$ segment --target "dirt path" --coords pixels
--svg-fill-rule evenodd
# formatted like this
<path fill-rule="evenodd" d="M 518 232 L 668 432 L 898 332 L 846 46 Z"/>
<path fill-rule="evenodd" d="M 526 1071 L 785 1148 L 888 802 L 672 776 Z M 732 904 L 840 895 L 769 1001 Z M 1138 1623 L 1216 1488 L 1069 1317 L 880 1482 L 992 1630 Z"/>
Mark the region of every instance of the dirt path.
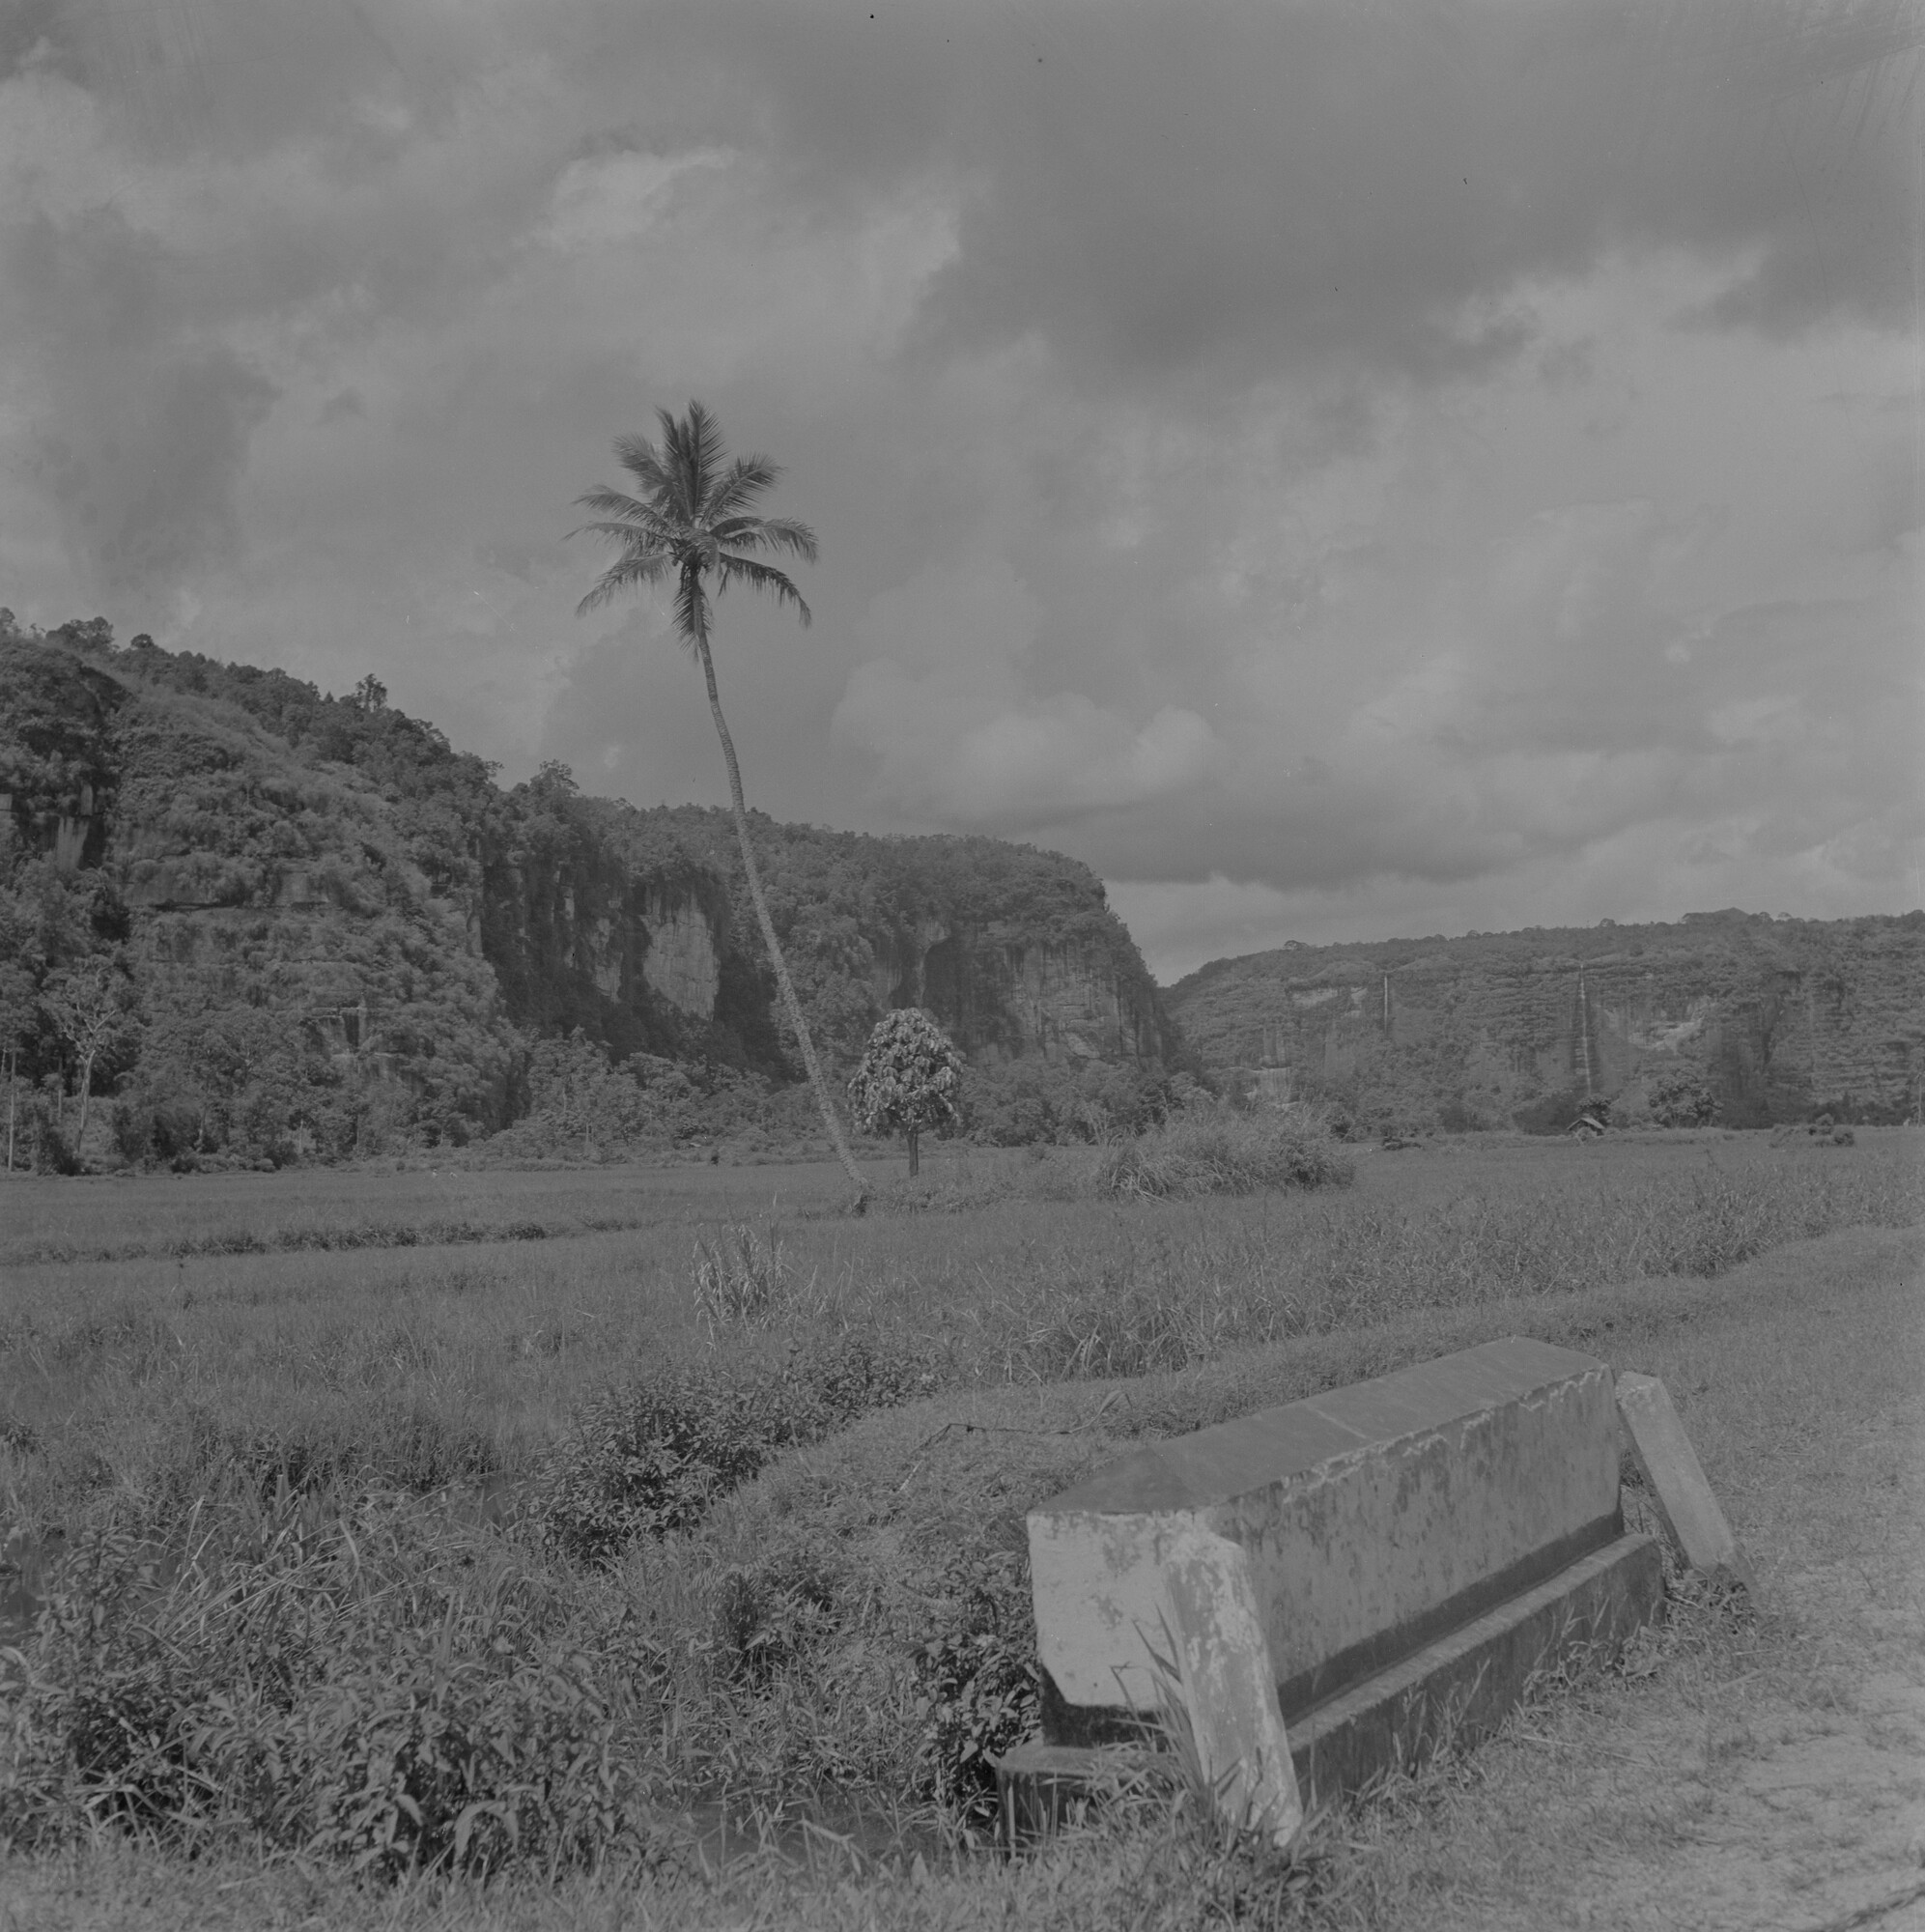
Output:
<path fill-rule="evenodd" d="M 1671 1655 L 1652 1676 L 1543 1712 L 1521 1735 L 1489 1747 L 1466 1770 L 1471 1782 L 1429 1818 L 1393 1832 L 1395 1863 L 1435 1839 L 1440 1897 L 1423 1920 L 1393 1905 L 1388 1922 L 1468 1927 L 1731 1928 L 1731 1932 L 1925 1928 L 1925 1281 L 1913 1236 L 1857 1237 L 1812 1244 L 1774 1308 L 1701 1326 L 1619 1363 L 1662 1375 L 1760 1574 L 1768 1611 L 1758 1629 L 1733 1645 Z"/>

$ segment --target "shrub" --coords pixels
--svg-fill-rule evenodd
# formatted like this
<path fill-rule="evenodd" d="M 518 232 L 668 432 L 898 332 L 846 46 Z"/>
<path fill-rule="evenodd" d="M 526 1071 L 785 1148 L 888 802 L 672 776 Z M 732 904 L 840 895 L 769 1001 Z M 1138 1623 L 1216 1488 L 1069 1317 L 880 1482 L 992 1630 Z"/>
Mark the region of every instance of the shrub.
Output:
<path fill-rule="evenodd" d="M 717 1497 L 751 1479 L 778 1449 L 820 1439 L 870 1410 L 895 1404 L 934 1384 L 909 1358 L 880 1351 L 864 1337 L 845 1336 L 825 1347 L 793 1349 L 779 1369 L 743 1372 L 705 1362 L 604 1391 L 582 1406 L 539 1481 L 535 1510 L 550 1543 L 580 1561 L 605 1562 L 643 1536 L 659 1536 L 695 1524 Z"/>
<path fill-rule="evenodd" d="M 1210 1194 L 1246 1194 L 1272 1188 L 1348 1184 L 1355 1167 L 1317 1116 L 1305 1108 L 1265 1115 L 1241 1115 L 1225 1108 L 1186 1112 L 1143 1134 L 1104 1150 L 1095 1173 L 1099 1192 L 1124 1197 L 1187 1198 Z"/>
<path fill-rule="evenodd" d="M 35 1173 L 71 1177 L 83 1171 L 81 1155 L 75 1142 L 70 1138 L 54 1101 L 42 1093 L 26 1094 L 18 1108 L 17 1126 L 18 1145 L 27 1163 Z"/>
<path fill-rule="evenodd" d="M 699 1520 L 713 1497 L 753 1477 L 771 1453 L 770 1417 L 759 1409 L 753 1385 L 732 1381 L 709 1369 L 693 1368 L 628 1387 L 609 1389 L 585 1404 L 545 1470 L 536 1510 L 550 1540 L 579 1561 L 605 1561 L 643 1535 L 659 1536 Z"/>
<path fill-rule="evenodd" d="M 99 1823 L 122 1823 L 191 1848 L 216 1838 L 335 1857 L 378 1878 L 429 1870 L 489 1871 L 518 1861 L 552 1870 L 647 1850 L 648 1814 L 627 1744 L 634 1723 L 617 1675 L 598 1684 L 554 1625 L 538 1580 L 481 1565 L 424 1505 L 372 1496 L 345 1510 L 284 1491 L 257 1512 L 233 1507 L 184 1547 L 154 1548 L 124 1529 L 93 1530 L 55 1574 L 0 1735 L 0 1844 L 20 1849 L 76 1837 Z"/>
<path fill-rule="evenodd" d="M 1647 1084 L 1648 1104 L 1654 1123 L 1666 1127 L 1692 1127 L 1713 1124 L 1719 1119 L 1719 1102 L 1703 1076 L 1692 1066 L 1681 1065 L 1655 1073 Z"/>
<path fill-rule="evenodd" d="M 933 1799 L 948 1822 L 971 1838 L 993 1832 L 997 1816 L 997 1784 L 993 1758 L 1037 1731 L 1041 1692 L 1026 1568 L 1010 1551 L 959 1558 L 942 1577 L 944 1591 L 953 1606 L 934 1634 L 914 1651 L 923 1796 Z"/>
<path fill-rule="evenodd" d="M 1006 1147 L 1102 1142 L 1115 1136 L 1142 1132 L 1199 1098 L 1204 1090 L 1181 1071 L 1158 1078 L 1140 1068 L 1091 1061 L 1078 1066 L 1027 1055 L 1013 1062 L 972 1066 L 965 1107 L 968 1133 L 981 1145 Z"/>

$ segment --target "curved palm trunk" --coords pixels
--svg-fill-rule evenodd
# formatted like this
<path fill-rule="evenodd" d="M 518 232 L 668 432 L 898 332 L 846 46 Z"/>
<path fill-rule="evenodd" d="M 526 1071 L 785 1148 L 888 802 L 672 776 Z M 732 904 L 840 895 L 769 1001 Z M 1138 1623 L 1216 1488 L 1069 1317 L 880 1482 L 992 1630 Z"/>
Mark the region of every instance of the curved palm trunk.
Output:
<path fill-rule="evenodd" d="M 860 1214 L 866 1204 L 866 1186 L 850 1151 L 837 1118 L 770 915 L 750 841 L 738 760 L 721 705 L 705 627 L 697 628 L 694 639 L 703 671 L 712 714 L 724 755 L 730 786 L 733 814 L 750 894 L 777 978 L 778 989 L 835 1154 L 856 1191 L 852 1207 Z"/>

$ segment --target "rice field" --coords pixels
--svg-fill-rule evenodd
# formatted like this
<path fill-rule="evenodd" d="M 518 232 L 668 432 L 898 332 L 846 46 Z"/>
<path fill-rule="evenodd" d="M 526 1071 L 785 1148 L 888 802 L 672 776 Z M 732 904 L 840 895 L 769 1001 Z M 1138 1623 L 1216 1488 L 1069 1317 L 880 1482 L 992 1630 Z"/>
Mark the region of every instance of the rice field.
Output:
<path fill-rule="evenodd" d="M 364 1871 L 552 1869 L 674 1855 L 699 1822 L 821 1818 L 937 1849 L 981 1834 L 985 1751 L 1019 1735 L 1034 1713 L 1021 1525 L 1028 1505 L 1119 1447 L 1520 1327 L 1565 1341 L 1668 1319 L 1746 1260 L 1840 1228 L 1909 1228 L 1925 1216 L 1924 1136 L 1889 1128 L 1841 1148 L 1706 1132 L 1576 1143 L 1464 1138 L 1396 1152 L 1357 1149 L 1350 1184 L 1202 1199 L 1111 1198 L 1094 1185 L 1103 1151 L 938 1151 L 915 1185 L 882 1171 L 872 1212 L 851 1219 L 833 1167 L 357 1172 L 9 1183 L 0 1193 L 0 1524 L 13 1563 L 0 1605 L 18 1661 L 0 1705 L 0 1836 L 21 1851 L 127 1822 L 163 1849 L 297 1851 Z"/>

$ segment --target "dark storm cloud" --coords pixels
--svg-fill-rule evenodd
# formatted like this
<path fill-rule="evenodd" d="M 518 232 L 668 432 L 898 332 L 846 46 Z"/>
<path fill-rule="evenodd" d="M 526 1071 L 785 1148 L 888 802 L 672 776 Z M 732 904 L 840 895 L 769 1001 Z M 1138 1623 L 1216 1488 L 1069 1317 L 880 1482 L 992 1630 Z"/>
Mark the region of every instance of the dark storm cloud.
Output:
<path fill-rule="evenodd" d="M 809 636 L 732 604 L 723 678 L 759 805 L 841 824 L 992 829 L 1070 845 L 1118 879 L 1235 882 L 1231 907 L 1401 879 L 1432 895 L 1566 891 L 1605 847 L 1610 877 L 1740 895 L 1668 852 L 1786 853 L 1841 904 L 1892 863 L 1913 804 L 1914 414 L 1921 0 L 63 0 L 0 15 L 0 557 L 15 604 L 50 620 L 98 584 L 118 626 L 344 683 L 376 667 L 397 696 L 492 756 L 569 758 L 590 784 L 640 798 L 713 795 L 704 706 L 652 609 L 585 627 L 573 614 L 597 559 L 559 541 L 616 434 L 699 393 L 742 441 L 789 465 L 779 505 L 822 531 Z"/>
<path fill-rule="evenodd" d="M 938 281 L 926 320 L 933 344 L 960 345 L 1040 331 L 1073 371 L 1123 380 L 1209 366 L 1242 379 L 1311 357 L 1350 357 L 1433 379 L 1478 370 L 1529 338 L 1529 316 L 1505 304 L 1521 283 L 1581 272 L 1605 249 L 1678 245 L 1730 264 L 1734 284 L 1706 313 L 1713 324 L 1784 330 L 1842 315 L 1894 327 L 1909 312 L 1915 188 L 1906 144 L 1909 95 L 1919 67 L 1919 8 L 1709 0 L 1675 5 L 1304 6 L 1216 0 L 1189 4 L 892 5 L 874 16 L 783 1 L 782 7 L 708 5 L 670 43 L 727 62 L 776 144 L 804 167 L 869 180 L 922 166 L 957 168 L 968 185 L 958 254 Z M 740 93 L 717 103 L 722 125 L 745 126 L 750 110 Z"/>
<path fill-rule="evenodd" d="M 194 571 L 230 555 L 238 534 L 237 499 L 251 433 L 272 403 L 274 388 L 229 346 L 195 329 L 165 249 L 104 209 L 61 223 L 34 220 L 0 254 L 14 296 L 7 312 L 34 362 L 39 405 L 26 440 L 25 466 L 58 509 L 64 539 L 88 580 L 101 592 L 167 593 Z"/>

